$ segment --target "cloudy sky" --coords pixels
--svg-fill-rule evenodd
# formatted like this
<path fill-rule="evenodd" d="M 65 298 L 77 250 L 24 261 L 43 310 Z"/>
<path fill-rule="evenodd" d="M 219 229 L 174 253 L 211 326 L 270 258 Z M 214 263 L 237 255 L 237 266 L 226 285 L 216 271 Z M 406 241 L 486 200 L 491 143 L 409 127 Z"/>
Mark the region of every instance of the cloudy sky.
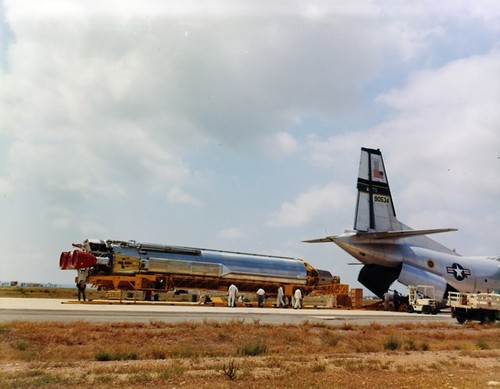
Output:
<path fill-rule="evenodd" d="M 353 227 L 357 171 L 361 146 L 382 149 L 399 219 L 414 228 L 456 227 L 460 230 L 433 238 L 465 255 L 500 254 L 500 6 L 497 1 L 279 1 L 42 1 L 0 1 L 0 233 L 2 246 L 0 279 L 71 284 L 76 272 L 58 270 L 59 254 L 86 238 L 130 240 L 300 257 L 341 277 L 342 281 L 356 288 L 358 267 L 347 265 L 354 260 L 332 244 L 311 245 L 300 241 L 340 233 Z"/>

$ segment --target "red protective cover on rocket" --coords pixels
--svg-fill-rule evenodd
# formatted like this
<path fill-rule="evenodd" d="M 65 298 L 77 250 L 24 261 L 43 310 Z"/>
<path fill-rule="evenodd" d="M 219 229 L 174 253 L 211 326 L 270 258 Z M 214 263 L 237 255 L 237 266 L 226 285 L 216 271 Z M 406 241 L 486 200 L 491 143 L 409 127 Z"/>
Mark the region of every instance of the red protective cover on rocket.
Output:
<path fill-rule="evenodd" d="M 68 268 L 68 261 L 70 256 L 70 252 L 62 252 L 60 256 L 60 260 L 59 265 L 61 270 L 69 269 Z"/>
<path fill-rule="evenodd" d="M 60 267 L 62 270 L 90 268 L 96 264 L 96 258 L 93 254 L 79 250 L 75 250 L 71 252 L 62 252 L 60 258 Z"/>

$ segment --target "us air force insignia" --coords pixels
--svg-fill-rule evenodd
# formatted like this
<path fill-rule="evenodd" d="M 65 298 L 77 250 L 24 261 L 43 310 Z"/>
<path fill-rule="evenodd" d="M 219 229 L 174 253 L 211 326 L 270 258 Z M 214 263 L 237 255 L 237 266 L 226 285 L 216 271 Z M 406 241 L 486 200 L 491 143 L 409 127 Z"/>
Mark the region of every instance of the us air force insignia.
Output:
<path fill-rule="evenodd" d="M 456 263 L 454 263 L 451 267 L 447 267 L 447 273 L 453 273 L 454 277 L 459 281 L 461 281 L 468 277 L 470 275 L 471 275 L 470 269 L 467 269 L 463 268 L 460 264 Z"/>

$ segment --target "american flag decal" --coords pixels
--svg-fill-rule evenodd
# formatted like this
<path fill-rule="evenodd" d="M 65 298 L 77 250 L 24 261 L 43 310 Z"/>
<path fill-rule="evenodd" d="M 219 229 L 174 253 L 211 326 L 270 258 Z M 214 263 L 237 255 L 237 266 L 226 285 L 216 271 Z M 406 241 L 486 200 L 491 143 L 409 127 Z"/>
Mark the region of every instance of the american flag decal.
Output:
<path fill-rule="evenodd" d="M 378 161 L 374 161 L 373 176 L 374 177 L 379 179 L 383 179 L 384 177 L 384 172 L 380 170 L 380 162 Z"/>

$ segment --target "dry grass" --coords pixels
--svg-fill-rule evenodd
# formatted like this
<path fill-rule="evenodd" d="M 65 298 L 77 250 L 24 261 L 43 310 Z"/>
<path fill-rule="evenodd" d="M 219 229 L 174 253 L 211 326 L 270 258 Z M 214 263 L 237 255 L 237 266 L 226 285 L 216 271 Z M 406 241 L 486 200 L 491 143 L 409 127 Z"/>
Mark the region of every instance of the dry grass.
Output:
<path fill-rule="evenodd" d="M 60 388 L 77 385 L 83 388 L 115 387 L 123 389 L 153 385 L 157 387 L 214 388 L 307 388 L 406 388 L 483 388 L 495 382 L 500 386 L 500 326 L 469 324 L 464 326 L 443 324 L 384 326 L 374 323 L 366 326 L 346 325 L 336 326 L 305 323 L 301 325 L 266 325 L 235 321 L 227 323 L 213 322 L 172 324 L 163 322 L 94 324 L 82 322 L 68 324 L 56 323 L 13 322 L 0 325 L 0 387 L 31 388 L 35 387 Z"/>
<path fill-rule="evenodd" d="M 36 287 L 18 286 L 14 287 L 6 286 L 0 286 L 0 297 L 27 298 L 43 298 L 66 299 L 77 299 L 77 291 L 76 287 L 71 288 L 45 287 Z M 87 288 L 86 293 L 87 299 L 105 299 L 106 293 L 93 288 Z"/>

